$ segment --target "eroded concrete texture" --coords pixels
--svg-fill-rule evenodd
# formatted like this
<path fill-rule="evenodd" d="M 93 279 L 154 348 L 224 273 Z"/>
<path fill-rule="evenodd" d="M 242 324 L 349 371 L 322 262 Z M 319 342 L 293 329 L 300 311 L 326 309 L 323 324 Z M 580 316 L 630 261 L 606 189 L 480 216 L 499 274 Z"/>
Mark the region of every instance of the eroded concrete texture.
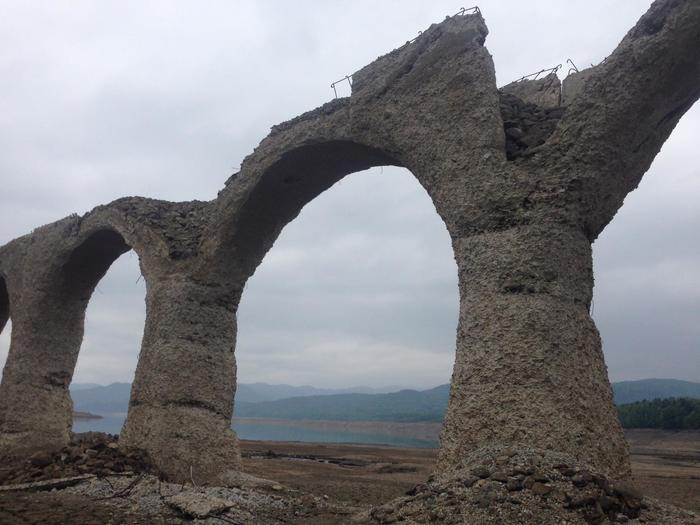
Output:
<path fill-rule="evenodd" d="M 589 313 L 593 284 L 591 245 L 638 183 L 680 117 L 700 96 L 700 3 L 693 0 L 658 0 L 604 63 L 580 73 L 562 96 L 556 76 L 497 89 L 492 58 L 483 46 L 488 31 L 480 14 L 451 17 L 430 27 L 416 41 L 381 57 L 355 74 L 352 94 L 274 127 L 212 202 L 172 203 L 130 197 L 45 226 L 0 248 L 0 325 L 11 314 L 13 331 L 0 392 L 0 440 L 3 454 L 18 455 L 66 446 L 72 420 L 68 390 L 82 337 L 85 309 L 95 285 L 118 256 L 131 248 L 138 254 L 147 289 L 144 338 L 120 446 L 144 448 L 170 479 L 226 483 L 236 477 L 239 464 L 237 439 L 230 427 L 235 381 L 236 310 L 245 284 L 285 226 L 311 200 L 348 174 L 374 166 L 406 166 L 427 190 L 451 236 L 459 273 L 460 313 L 450 400 L 442 437 L 438 468 L 442 474 L 462 467 L 463 459 L 480 446 L 529 446 L 558 452 L 612 476 L 629 474 L 628 450 L 616 417 L 599 335 Z"/>

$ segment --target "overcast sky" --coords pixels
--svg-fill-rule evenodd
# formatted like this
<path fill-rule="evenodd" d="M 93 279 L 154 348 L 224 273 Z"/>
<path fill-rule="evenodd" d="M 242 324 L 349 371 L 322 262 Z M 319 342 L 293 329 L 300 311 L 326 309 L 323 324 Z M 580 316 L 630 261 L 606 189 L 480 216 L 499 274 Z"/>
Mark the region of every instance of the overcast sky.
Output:
<path fill-rule="evenodd" d="M 396 47 L 462 6 L 451 1 L 224 1 L 192 2 L 80 1 L 0 1 L 0 245 L 41 225 L 129 194 L 173 200 L 211 199 L 273 125 L 324 103 L 334 96 L 329 84 Z M 449 381 L 453 362 L 458 299 L 456 273 L 449 238 L 426 193 L 406 169 L 380 168 L 348 177 L 307 206 L 287 228 L 247 286 L 239 312 L 239 380 L 331 387 L 399 385 L 428 387 Z M 693 108 L 681 122 L 637 190 L 594 246 L 596 280 L 594 310 L 612 380 L 663 376 L 700 381 L 700 147 L 700 107 Z M 581 69 L 606 57 L 649 5 L 648 0 L 522 1 L 484 0 L 480 4 L 491 33 L 486 43 L 495 60 L 499 85 L 572 58 Z M 100 284 L 88 308 L 85 339 L 74 378 L 76 382 L 132 381 L 140 344 L 144 315 L 144 290 L 134 253 L 121 256 Z M 9 329 L 0 334 L 0 362 L 5 363 Z"/>

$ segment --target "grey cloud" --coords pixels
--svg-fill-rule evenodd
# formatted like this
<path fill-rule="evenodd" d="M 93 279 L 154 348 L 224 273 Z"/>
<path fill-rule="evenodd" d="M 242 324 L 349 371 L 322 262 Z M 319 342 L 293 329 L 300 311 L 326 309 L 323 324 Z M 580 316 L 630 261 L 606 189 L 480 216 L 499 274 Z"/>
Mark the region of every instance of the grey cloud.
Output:
<path fill-rule="evenodd" d="M 402 382 L 427 387 L 448 380 L 452 363 L 458 304 L 456 269 L 447 232 L 425 192 L 406 170 L 387 168 L 352 176 L 308 205 L 297 220 L 287 226 L 277 243 L 246 288 L 239 312 L 238 356 L 240 373 L 264 377 L 276 377 L 271 360 L 280 363 L 296 384 L 304 377 L 331 383 L 382 385 L 390 381 L 389 370 L 394 370 L 399 381 L 404 373 L 409 376 Z M 324 363 L 341 365 L 343 377 L 335 370 L 324 371 Z M 272 371 L 266 373 L 259 363 L 263 354 Z M 358 360 L 365 360 L 361 366 L 355 366 Z"/>
<path fill-rule="evenodd" d="M 696 106 L 684 117 L 659 155 L 637 190 L 629 195 L 622 209 L 594 245 L 595 293 L 595 318 L 602 336 L 610 374 L 613 380 L 649 377 L 672 377 L 697 381 L 700 377 L 700 246 L 697 233 L 700 226 L 700 152 L 697 147 L 697 132 L 700 127 L 700 107 Z"/>
<path fill-rule="evenodd" d="M 0 21 L 0 77 L 9 81 L 0 82 L 0 243 L 29 231 L 34 227 L 128 194 L 176 200 L 211 199 L 272 126 L 331 99 L 330 83 L 415 36 L 418 31 L 457 9 L 448 1 L 326 2 L 306 0 L 196 4 L 183 2 L 46 4 L 37 2 L 5 3 Z M 401 384 L 429 386 L 450 380 L 457 314 L 456 270 L 447 233 L 425 192 L 405 169 L 385 168 L 348 177 L 312 203 L 287 228 L 247 286 L 240 309 L 238 355 L 240 380 L 315 384 L 321 386 Z M 612 379 L 665 375 L 700 381 L 698 314 L 700 310 L 700 247 L 696 233 L 700 224 L 700 159 L 696 146 L 700 122 L 700 107 L 686 115 L 639 187 L 594 246 L 596 281 L 594 314 L 602 335 Z M 612 3 L 601 0 L 510 2 L 486 0 L 479 3 L 491 31 L 486 43 L 494 58 L 499 85 L 571 57 L 581 68 L 604 59 L 648 6 L 647 0 Z M 76 382 L 131 381 L 143 328 L 145 292 L 135 256 L 126 254 L 115 263 L 91 300 L 87 313 L 86 336 L 76 371 Z M 8 329 L 0 335 L 0 361 L 8 349 Z"/>

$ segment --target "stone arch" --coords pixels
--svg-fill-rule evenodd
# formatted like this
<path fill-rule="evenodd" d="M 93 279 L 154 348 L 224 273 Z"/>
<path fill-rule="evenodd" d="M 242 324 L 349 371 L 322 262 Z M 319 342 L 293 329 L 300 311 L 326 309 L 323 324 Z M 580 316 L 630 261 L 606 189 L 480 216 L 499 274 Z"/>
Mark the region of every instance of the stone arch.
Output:
<path fill-rule="evenodd" d="M 132 248 L 120 225 L 96 215 L 79 225 L 74 234 L 65 238 L 65 223 L 59 222 L 45 227 L 35 245 L 24 256 L 36 265 L 32 272 L 21 276 L 27 291 L 19 296 L 20 302 L 13 320 L 13 336 L 2 384 L 2 394 L 6 401 L 0 436 L 0 444 L 13 455 L 22 456 L 37 450 L 55 450 L 68 443 L 72 426 L 72 404 L 69 389 L 83 337 L 86 308 L 93 291 L 110 266 L 118 257 Z M 33 292 L 37 289 L 42 289 L 41 295 Z"/>
<path fill-rule="evenodd" d="M 240 173 L 230 180 L 219 200 L 217 223 L 224 225 L 213 239 L 212 253 L 201 279 L 212 280 L 216 275 L 217 287 L 230 290 L 226 296 L 217 298 L 216 302 L 227 301 L 226 306 L 219 305 L 222 321 L 234 325 L 230 340 L 226 341 L 225 358 L 209 362 L 198 361 L 196 369 L 188 368 L 187 378 L 170 379 L 166 382 L 178 386 L 166 394 L 154 395 L 153 383 L 166 384 L 162 376 L 174 374 L 157 369 L 157 362 L 164 359 L 164 353 L 146 357 L 148 349 L 144 346 L 141 360 L 153 366 L 137 376 L 132 394 L 132 403 L 124 433 L 125 446 L 145 446 L 146 442 L 135 436 L 145 434 L 151 436 L 150 450 L 154 450 L 161 469 L 176 479 L 191 471 L 188 456 L 193 460 L 195 477 L 217 483 L 226 482 L 226 472 L 239 468 L 237 460 L 217 451 L 218 457 L 208 465 L 203 462 L 200 451 L 231 447 L 234 441 L 214 440 L 212 436 L 234 435 L 230 429 L 236 380 L 236 369 L 234 353 L 237 327 L 236 313 L 245 283 L 254 272 L 285 226 L 297 217 L 304 206 L 346 176 L 374 167 L 393 166 L 406 168 L 428 192 L 434 205 L 435 199 L 420 172 L 411 169 L 398 148 L 387 149 L 382 141 L 370 145 L 345 133 L 328 138 L 321 136 L 309 141 L 307 132 L 300 144 L 289 138 L 298 126 L 291 126 L 283 138 L 274 133 L 259 147 L 261 151 L 246 159 Z M 187 449 L 173 446 L 173 435 L 155 437 L 172 426 L 174 417 L 184 415 L 193 420 L 192 406 L 208 410 L 211 417 L 196 420 L 197 433 L 188 436 Z M 210 393 L 201 388 L 184 389 L 179 386 L 186 381 L 195 384 L 231 384 L 230 388 L 221 388 L 214 402 Z M 147 408 L 149 404 L 158 405 L 168 398 L 171 409 Z M 218 340 L 228 327 L 223 325 L 216 330 Z M 204 338 L 202 323 L 198 323 L 198 339 Z M 201 301 L 201 291 L 186 291 Z M 184 427 L 178 427 L 179 439 L 186 435 Z M 270 148 L 276 150 L 269 163 Z M 170 309 L 173 299 L 167 291 Z M 179 450 L 177 455 L 164 449 Z M 436 205 L 436 213 L 444 220 Z M 183 404 L 191 411 L 186 414 Z"/>
<path fill-rule="evenodd" d="M 245 202 L 235 215 L 226 219 L 236 226 L 221 241 L 217 264 L 230 265 L 232 255 L 235 260 L 235 267 L 244 271 L 244 279 L 250 277 L 286 225 L 299 215 L 304 206 L 343 178 L 353 173 L 380 166 L 390 166 L 405 167 L 403 163 L 390 154 L 376 147 L 368 146 L 359 142 L 345 139 L 319 142 L 298 146 L 284 152 L 276 162 L 267 167 L 256 181 Z"/>
<path fill-rule="evenodd" d="M 99 227 L 74 249 L 62 270 L 64 292 L 63 297 L 82 311 L 83 318 L 80 341 L 76 349 L 69 386 L 74 411 L 85 410 L 93 411 L 105 417 L 103 421 L 115 425 L 113 415 L 104 413 L 105 408 L 80 406 L 87 402 L 85 395 L 76 397 L 76 393 L 71 386 L 76 382 L 94 381 L 101 384 L 124 381 L 130 383 L 133 379 L 138 353 L 140 349 L 145 321 L 145 283 L 132 256 L 137 253 L 117 229 Z M 85 423 L 76 425 L 76 420 L 71 420 L 72 432 L 80 432 L 86 427 Z M 109 431 L 117 434 L 120 430 L 120 425 Z M 115 372 L 123 377 L 114 378 Z M 86 378 L 86 373 L 96 378 Z"/>
<path fill-rule="evenodd" d="M 170 275 L 149 284 L 147 294 L 147 321 L 127 419 L 120 440 L 123 446 L 146 448 L 161 470 L 173 479 L 184 479 L 191 474 L 198 482 L 227 483 L 227 475 L 241 468 L 237 438 L 230 427 L 236 386 L 236 365 L 234 351 L 237 327 L 236 313 L 245 282 L 253 273 L 285 225 L 296 217 L 304 205 L 347 175 L 376 166 L 392 165 L 406 167 L 399 150 L 369 145 L 363 140 L 357 140 L 341 125 L 331 128 L 333 133 L 319 132 L 339 115 L 316 111 L 321 114 L 315 119 L 307 117 L 271 134 L 253 155 L 245 160 L 240 173 L 231 179 L 215 204 L 209 224 L 217 228 L 206 235 L 200 252 L 204 254 L 190 276 Z"/>
<path fill-rule="evenodd" d="M 70 387 L 79 355 L 83 348 L 87 309 L 97 286 L 107 273 L 114 262 L 122 256 L 133 249 L 119 228 L 112 225 L 100 224 L 85 233 L 80 243 L 74 247 L 58 270 L 57 281 L 59 285 L 58 295 L 74 325 L 70 340 L 65 349 L 64 363 L 66 380 L 66 390 Z M 72 413 L 70 423 L 72 429 Z"/>
<path fill-rule="evenodd" d="M 113 262 L 123 254 L 132 249 L 123 236 L 114 228 L 100 228 L 89 234 L 78 246 L 73 249 L 62 268 L 61 277 L 62 292 L 67 296 L 87 304 L 96 286 L 109 269 Z"/>
<path fill-rule="evenodd" d="M 82 302 L 101 266 L 82 265 L 74 251 L 91 233 L 87 224 L 128 224 L 121 232 L 141 231 L 153 276 L 148 276 L 147 325 L 125 433 L 129 444 L 147 449 L 167 475 L 178 480 L 218 481 L 227 470 L 236 470 L 235 437 L 229 430 L 235 374 L 233 351 L 236 306 L 244 284 L 282 228 L 313 194 L 344 175 L 336 160 L 330 179 L 310 177 L 308 187 L 282 177 L 278 182 L 274 174 L 311 168 L 309 154 L 317 160 L 329 157 L 320 144 L 357 144 L 383 153 L 369 163 L 396 159 L 413 172 L 430 194 L 451 235 L 459 271 L 460 323 L 457 334 L 457 355 L 439 462 L 444 473 L 476 461 L 473 451 L 482 446 L 525 446 L 561 452 L 602 472 L 622 477 L 629 474 L 628 452 L 615 412 L 598 334 L 588 310 L 592 291 L 591 244 L 638 182 L 684 112 L 698 99 L 698 11 L 696 3 L 660 0 L 604 62 L 594 68 L 543 147 L 533 146 L 523 162 L 506 162 L 504 128 L 492 58 L 483 46 L 487 31 L 481 13 L 452 16 L 353 74 L 352 97 L 338 100 L 274 128 L 213 203 L 166 203 L 131 197 L 99 208 L 88 217 L 73 216 L 38 229 L 5 248 L 12 261 L 13 333 L 9 380 L 3 376 L 1 400 L 12 408 L 0 422 L 0 451 L 57 447 L 66 440 L 66 364 L 54 356 L 73 356 L 82 331 Z M 79 282 L 69 305 L 60 294 L 64 282 Z M 86 268 L 86 278 L 64 278 L 61 267 Z M 113 255 L 120 244 L 98 239 L 95 244 Z"/>
<path fill-rule="evenodd" d="M 406 168 L 374 169 L 353 173 L 307 204 L 300 215 L 287 224 L 246 285 L 238 311 L 238 331 L 236 356 L 239 364 L 238 382 L 267 381 L 271 378 L 251 378 L 250 373 L 287 373 L 291 370 L 315 371 L 315 378 L 295 376 L 295 382 L 336 381 L 366 384 L 392 377 L 392 383 L 411 384 L 420 389 L 447 383 L 454 360 L 454 337 L 458 307 L 457 269 L 448 232 L 428 195 L 413 174 Z M 255 354 L 268 351 L 267 367 L 252 366 Z M 417 356 L 430 356 L 427 368 L 419 368 Z M 322 355 L 303 353 L 310 347 L 323 348 Z M 235 416 L 242 416 L 239 397 Z M 357 367 L 354 355 L 367 365 Z M 442 351 L 435 354 L 427 352 L 431 346 Z M 376 353 L 366 352 L 373 347 Z"/>

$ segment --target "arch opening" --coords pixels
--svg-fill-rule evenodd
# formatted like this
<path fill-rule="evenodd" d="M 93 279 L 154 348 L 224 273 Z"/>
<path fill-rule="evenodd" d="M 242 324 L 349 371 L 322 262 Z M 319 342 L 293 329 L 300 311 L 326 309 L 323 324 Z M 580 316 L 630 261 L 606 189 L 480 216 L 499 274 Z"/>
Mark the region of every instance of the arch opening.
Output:
<path fill-rule="evenodd" d="M 73 402 L 73 432 L 100 431 L 116 434 L 120 432 L 125 417 L 145 320 L 144 288 L 137 257 L 128 257 L 134 252 L 122 235 L 112 229 L 103 229 L 95 232 L 73 251 L 63 269 L 63 287 L 70 301 L 74 301 L 81 314 L 81 337 L 71 363 L 70 395 Z"/>
<path fill-rule="evenodd" d="M 611 382 L 652 380 L 656 378 L 700 382 L 700 360 L 698 356 L 700 297 L 700 244 L 697 240 L 697 231 L 700 226 L 697 197 L 700 193 L 700 152 L 697 147 L 697 130 L 700 125 L 700 105 L 696 105 L 683 116 L 636 189 L 626 196 L 624 204 L 593 245 L 593 259 L 595 280 L 593 317 L 601 335 Z"/>
<path fill-rule="evenodd" d="M 233 246 L 238 254 L 237 265 L 246 273 L 245 278 L 251 275 L 284 227 L 297 216 L 305 205 L 349 174 L 380 166 L 394 166 L 401 167 L 402 163 L 384 151 L 351 141 L 328 141 L 298 147 L 286 152 L 262 174 L 239 214 L 233 237 L 224 247 Z"/>
<path fill-rule="evenodd" d="M 376 168 L 344 178 L 333 189 L 312 200 L 282 232 L 246 286 L 239 309 L 237 342 L 238 384 L 234 414 L 234 427 L 242 439 L 355 442 L 436 447 L 442 413 L 428 421 L 442 401 L 445 409 L 455 355 L 455 337 L 459 305 L 456 265 L 449 235 L 428 194 L 408 169 Z M 411 404 L 426 401 L 427 411 L 396 410 L 395 421 L 387 421 L 388 415 L 364 412 L 373 399 Z M 277 400 L 255 406 L 255 395 L 265 396 L 266 384 L 291 385 L 288 395 L 305 396 L 295 401 Z M 426 478 L 434 462 L 426 451 L 416 478 Z M 247 418 L 294 419 L 290 422 L 260 425 Z M 345 403 L 369 402 L 351 415 Z M 329 394 L 343 394 L 335 407 Z M 407 387 L 415 392 L 394 394 Z M 363 394 L 378 394 L 382 398 L 368 398 Z M 305 427 L 301 420 L 316 420 Z M 439 392 L 427 393 L 435 387 L 443 387 Z M 374 415 L 381 419 L 366 423 Z M 345 409 L 347 418 L 339 418 Z"/>
<path fill-rule="evenodd" d="M 97 284 L 117 258 L 131 249 L 122 236 L 114 230 L 108 229 L 97 230 L 72 252 L 63 269 L 63 288 L 66 293 L 82 301 L 88 302 L 91 295 Z"/>

